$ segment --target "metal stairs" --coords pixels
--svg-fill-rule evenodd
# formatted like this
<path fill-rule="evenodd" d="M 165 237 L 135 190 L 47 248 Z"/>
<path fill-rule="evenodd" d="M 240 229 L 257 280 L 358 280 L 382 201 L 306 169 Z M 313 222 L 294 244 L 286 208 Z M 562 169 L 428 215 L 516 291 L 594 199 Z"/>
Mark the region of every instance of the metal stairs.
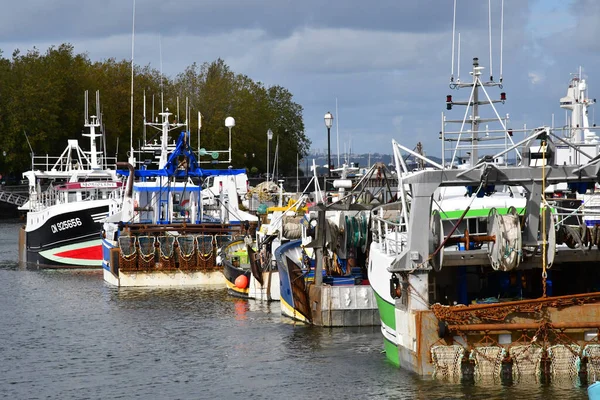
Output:
<path fill-rule="evenodd" d="M 19 206 L 21 206 L 27 202 L 28 198 L 28 196 L 20 194 L 15 192 L 9 191 L 3 190 L 5 189 L 0 189 L 0 201 Z"/>

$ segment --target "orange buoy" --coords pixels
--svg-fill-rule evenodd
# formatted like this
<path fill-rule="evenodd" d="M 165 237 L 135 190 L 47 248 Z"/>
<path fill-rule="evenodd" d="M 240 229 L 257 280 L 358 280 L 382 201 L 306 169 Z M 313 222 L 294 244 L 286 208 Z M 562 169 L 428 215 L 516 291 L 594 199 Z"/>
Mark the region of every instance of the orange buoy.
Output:
<path fill-rule="evenodd" d="M 235 286 L 240 289 L 245 289 L 248 285 L 248 278 L 244 275 L 239 275 L 235 280 Z"/>

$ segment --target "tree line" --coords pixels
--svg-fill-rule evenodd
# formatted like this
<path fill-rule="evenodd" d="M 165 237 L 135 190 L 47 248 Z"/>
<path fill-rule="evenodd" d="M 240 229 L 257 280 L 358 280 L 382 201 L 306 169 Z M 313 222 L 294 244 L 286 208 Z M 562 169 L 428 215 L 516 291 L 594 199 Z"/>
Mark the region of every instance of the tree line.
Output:
<path fill-rule="evenodd" d="M 106 138 L 106 153 L 110 156 L 116 155 L 120 161 L 126 161 L 130 140 L 131 61 L 111 58 L 93 63 L 86 54 L 76 54 L 71 44 L 50 47 L 43 53 L 35 48 L 23 54 L 17 49 L 9 60 L 0 52 L 0 173 L 17 174 L 31 168 L 31 148 L 36 155 L 59 156 L 69 139 L 79 139 L 84 150 L 89 146 L 81 134 L 84 128 L 84 92 L 99 90 L 104 134 Z M 149 66 L 134 65 L 134 106 L 133 143 L 136 148 L 143 138 L 143 96 L 145 92 L 147 119 L 152 118 L 152 97 L 154 97 L 154 115 L 158 116 L 162 97 L 165 107 L 175 114 L 179 97 L 181 116 L 175 116 L 181 123 L 185 118 L 185 103 L 187 99 L 191 112 L 188 118 L 193 147 L 197 149 L 198 111 L 202 114 L 201 125 L 201 147 L 210 150 L 228 149 L 228 130 L 224 123 L 226 116 L 234 117 L 236 124 L 232 131 L 232 167 L 245 168 L 254 173 L 266 171 L 267 132 L 270 128 L 274 134 L 270 147 L 271 166 L 277 137 L 279 137 L 279 171 L 283 174 L 295 174 L 297 154 L 301 158 L 308 154 L 310 143 L 304 132 L 303 107 L 293 100 L 293 95 L 285 88 L 278 85 L 267 87 L 245 75 L 234 73 L 222 59 L 213 61 L 189 66 L 172 78 L 164 75 Z M 90 95 L 90 115 L 95 113 L 94 96 Z"/>

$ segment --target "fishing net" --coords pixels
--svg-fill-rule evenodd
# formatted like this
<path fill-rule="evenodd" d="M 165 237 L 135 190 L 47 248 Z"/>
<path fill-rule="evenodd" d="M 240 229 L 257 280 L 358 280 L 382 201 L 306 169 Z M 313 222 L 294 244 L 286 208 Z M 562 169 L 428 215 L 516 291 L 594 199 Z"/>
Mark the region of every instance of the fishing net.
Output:
<path fill-rule="evenodd" d="M 493 377 L 495 378 L 500 376 L 502 365 L 502 361 L 506 355 L 506 351 L 504 348 L 497 346 L 482 346 L 480 347 L 475 347 L 471 353 L 470 357 L 475 363 L 475 367 L 474 372 L 477 377 Z"/>
<path fill-rule="evenodd" d="M 587 366 L 588 380 L 591 382 L 600 379 L 600 344 L 589 344 L 584 347 L 583 354 L 588 359 Z"/>
<path fill-rule="evenodd" d="M 516 379 L 520 379 L 524 377 L 539 377 L 541 373 L 542 348 L 540 346 L 530 345 L 520 345 L 512 346 L 509 350 L 509 352 L 513 361 L 513 375 Z"/>
<path fill-rule="evenodd" d="M 154 267 L 155 259 L 155 238 L 152 236 L 138 236 L 139 251 L 138 264 L 138 269 L 146 270 L 150 270 Z"/>
<path fill-rule="evenodd" d="M 189 270 L 193 269 L 196 264 L 196 244 L 194 236 L 190 235 L 183 236 L 176 237 L 178 253 L 179 268 L 183 270 Z"/>
<path fill-rule="evenodd" d="M 120 250 L 119 257 L 119 269 L 125 271 L 132 271 L 137 269 L 137 257 L 136 240 L 135 236 L 122 236 L 118 238 L 119 250 Z"/>
<path fill-rule="evenodd" d="M 174 250 L 175 236 L 161 236 L 157 238 L 159 245 L 159 265 L 161 269 L 166 269 L 170 270 L 176 268 L 174 254 Z"/>
<path fill-rule="evenodd" d="M 547 351 L 551 362 L 551 371 L 552 375 L 566 375 L 575 376 L 578 374 L 580 365 L 580 359 L 579 355 L 580 351 L 580 346 L 575 344 L 565 345 L 560 344 L 549 347 Z"/>
<path fill-rule="evenodd" d="M 282 233 L 285 238 L 290 239 L 297 239 L 301 238 L 302 234 L 302 227 L 301 223 L 304 217 L 283 217 L 282 222 Z"/>
<path fill-rule="evenodd" d="M 269 181 L 265 181 L 267 182 L 262 182 L 257 185 L 249 190 L 247 196 L 252 197 L 256 196 L 259 201 L 263 202 L 272 201 L 274 196 L 278 193 L 279 187 L 276 183 Z"/>
<path fill-rule="evenodd" d="M 201 234 L 196 236 L 197 252 L 197 266 L 202 270 L 215 267 L 215 262 L 214 239 L 213 235 Z"/>
<path fill-rule="evenodd" d="M 232 241 L 233 239 L 232 235 L 226 234 L 217 234 L 214 236 L 216 248 L 219 249 L 224 245 Z"/>
<path fill-rule="evenodd" d="M 461 374 L 461 366 L 464 355 L 464 348 L 459 345 L 446 346 L 440 345 L 431 347 L 431 352 L 434 369 L 434 377 L 443 378 L 458 378 Z"/>

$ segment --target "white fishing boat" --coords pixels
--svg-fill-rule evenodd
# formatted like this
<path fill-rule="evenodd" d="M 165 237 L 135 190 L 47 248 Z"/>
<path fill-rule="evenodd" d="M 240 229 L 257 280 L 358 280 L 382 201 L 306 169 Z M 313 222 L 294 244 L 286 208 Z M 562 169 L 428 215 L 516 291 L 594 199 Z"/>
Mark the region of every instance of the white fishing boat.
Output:
<path fill-rule="evenodd" d="M 556 379 L 560 376 L 574 378 L 600 372 L 600 346 L 597 342 L 600 310 L 600 277 L 594 267 L 600 259 L 600 252 L 587 250 L 600 244 L 597 225 L 570 227 L 560 216 L 546 189 L 566 185 L 570 194 L 597 184 L 599 156 L 591 156 L 546 126 L 530 130 L 523 140 L 513 145 L 511 131 L 504 125 L 498 131 L 508 143 L 503 151 L 481 146 L 488 136 L 479 127 L 483 120 L 477 108 L 485 103 L 504 102 L 506 95 L 492 101 L 485 87 L 501 87 L 502 81 L 484 80 L 478 60 L 474 58 L 471 82 L 450 81 L 453 88 L 468 87 L 472 93 L 466 102 L 456 102 L 449 96 L 446 104 L 468 106 L 462 124 L 467 126 L 472 159 L 467 167 L 459 168 L 422 158 L 431 167 L 416 171 L 405 171 L 399 175 L 399 201 L 373 209 L 371 230 L 373 235 L 369 256 L 369 280 L 377 297 L 387 358 L 393 363 L 418 374 L 460 379 Z M 567 146 L 576 157 L 566 164 L 559 156 L 558 146 Z M 401 152 L 407 148 L 393 142 L 398 169 L 403 170 Z M 509 163 L 505 157 L 518 150 L 514 163 Z M 462 200 L 447 194 L 454 193 L 462 191 Z M 460 138 L 451 150 L 460 152 Z M 453 204 L 455 215 L 448 215 L 447 209 Z M 442 140 L 451 132 L 442 131 Z M 483 102 L 477 97 L 483 94 L 487 98 Z M 465 135 L 463 128 L 456 134 Z"/>
<path fill-rule="evenodd" d="M 121 180 L 116 176 L 116 157 L 107 157 L 104 152 L 98 150 L 97 140 L 104 137 L 100 110 L 99 93 L 96 93 L 96 115 L 89 116 L 87 90 L 85 96 L 84 126 L 90 130 L 82 135 L 90 138 L 90 148 L 87 152 L 81 148 L 77 139 L 68 140 L 68 145 L 59 157 L 41 156 L 32 155 L 32 169 L 23 174 L 29 184 L 29 200 L 20 208 L 26 211 L 26 223 L 20 238 L 20 259 L 30 265 L 53 268 L 100 268 L 102 264 L 102 255 L 100 235 L 103 219 L 108 216 L 111 207 L 120 202 L 123 188 Z M 41 186 L 48 186 L 44 191 Z"/>

